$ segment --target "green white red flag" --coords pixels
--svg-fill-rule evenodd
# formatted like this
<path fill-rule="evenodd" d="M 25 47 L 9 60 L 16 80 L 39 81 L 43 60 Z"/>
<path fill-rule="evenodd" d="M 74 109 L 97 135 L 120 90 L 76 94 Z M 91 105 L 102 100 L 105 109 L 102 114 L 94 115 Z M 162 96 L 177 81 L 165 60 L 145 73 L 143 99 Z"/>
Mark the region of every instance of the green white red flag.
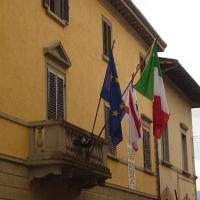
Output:
<path fill-rule="evenodd" d="M 165 93 L 164 85 L 160 65 L 159 59 L 157 53 L 156 47 L 153 44 L 151 51 L 149 59 L 145 68 L 139 80 L 135 85 L 134 88 L 140 93 L 144 96 L 151 100 L 153 100 L 153 133 L 156 138 L 160 138 L 161 134 L 162 134 L 163 130 L 167 123 L 169 118 L 169 111 Z"/>

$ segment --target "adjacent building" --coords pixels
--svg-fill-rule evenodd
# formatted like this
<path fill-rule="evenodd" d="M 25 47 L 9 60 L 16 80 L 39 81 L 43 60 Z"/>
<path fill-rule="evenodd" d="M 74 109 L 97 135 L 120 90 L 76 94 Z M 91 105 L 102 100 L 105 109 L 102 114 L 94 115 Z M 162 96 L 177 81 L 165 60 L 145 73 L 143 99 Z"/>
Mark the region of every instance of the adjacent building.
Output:
<path fill-rule="evenodd" d="M 125 122 L 122 122 L 123 130 L 123 141 L 116 147 L 111 144 L 107 126 L 99 139 L 98 135 L 107 120 L 107 109 L 102 101 L 92 139 L 92 152 L 91 148 L 91 139 L 92 127 L 108 60 L 109 52 L 115 39 L 113 51 L 118 72 L 120 85 L 123 90 L 138 64 L 143 61 L 153 41 L 157 38 L 157 46 L 159 51 L 164 51 L 166 44 L 143 15 L 130 0 L 34 0 L 30 1 L 22 0 L 0 0 L 0 22 L 1 26 L 0 37 L 0 152 L 0 199 L 21 199 L 48 200 L 55 199 L 86 200 L 93 199 L 97 200 L 160 199 L 180 199 L 194 199 L 196 194 L 192 135 L 191 108 L 200 106 L 200 90 L 197 84 L 175 59 L 161 58 L 161 66 L 163 73 L 166 92 L 171 114 L 169 123 L 161 140 L 155 141 L 152 132 L 152 102 L 138 94 L 138 100 L 141 114 L 143 129 L 143 138 L 140 142 L 138 153 L 133 153 L 128 146 L 128 130 Z M 140 71 L 136 77 L 135 82 L 140 77 Z"/>

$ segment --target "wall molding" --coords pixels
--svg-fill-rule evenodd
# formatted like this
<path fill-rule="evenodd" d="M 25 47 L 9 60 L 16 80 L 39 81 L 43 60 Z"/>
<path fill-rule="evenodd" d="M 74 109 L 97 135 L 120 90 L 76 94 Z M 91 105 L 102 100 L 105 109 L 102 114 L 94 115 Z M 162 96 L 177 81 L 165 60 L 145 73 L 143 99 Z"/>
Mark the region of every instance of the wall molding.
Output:
<path fill-rule="evenodd" d="M 0 118 L 11 121 L 12 122 L 14 122 L 20 125 L 24 126 L 29 127 L 29 123 L 24 120 L 18 118 L 6 113 L 0 112 Z"/>
<path fill-rule="evenodd" d="M 123 191 L 124 192 L 126 192 L 137 195 L 141 197 L 144 197 L 153 199 L 157 200 L 158 198 L 157 196 L 151 195 L 141 192 L 134 190 L 132 190 L 128 188 L 113 184 L 109 183 L 105 183 L 105 187 L 107 187 Z"/>

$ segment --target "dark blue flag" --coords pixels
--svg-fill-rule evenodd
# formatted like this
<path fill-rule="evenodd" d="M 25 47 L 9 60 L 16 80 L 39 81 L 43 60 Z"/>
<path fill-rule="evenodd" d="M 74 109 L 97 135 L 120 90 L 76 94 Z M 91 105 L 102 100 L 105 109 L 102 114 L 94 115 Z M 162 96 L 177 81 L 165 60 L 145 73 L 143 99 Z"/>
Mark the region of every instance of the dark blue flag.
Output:
<path fill-rule="evenodd" d="M 101 98 L 105 101 L 109 108 L 108 124 L 109 132 L 109 133 L 111 137 L 112 144 L 116 146 L 118 144 L 122 141 L 123 138 L 122 135 L 121 120 L 124 114 L 124 104 L 122 100 L 121 93 L 120 85 L 119 85 L 117 73 L 115 64 L 112 52 L 111 52 L 104 81 L 102 89 L 100 94 Z"/>

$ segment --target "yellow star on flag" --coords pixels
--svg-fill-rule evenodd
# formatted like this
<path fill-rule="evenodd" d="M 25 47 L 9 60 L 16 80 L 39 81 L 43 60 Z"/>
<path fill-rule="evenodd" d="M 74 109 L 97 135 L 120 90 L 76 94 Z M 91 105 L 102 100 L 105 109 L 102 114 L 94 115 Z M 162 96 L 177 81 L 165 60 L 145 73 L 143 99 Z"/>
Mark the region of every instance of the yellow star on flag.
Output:
<path fill-rule="evenodd" d="M 112 115 L 116 117 L 118 116 L 118 112 L 116 111 L 112 111 Z"/>

